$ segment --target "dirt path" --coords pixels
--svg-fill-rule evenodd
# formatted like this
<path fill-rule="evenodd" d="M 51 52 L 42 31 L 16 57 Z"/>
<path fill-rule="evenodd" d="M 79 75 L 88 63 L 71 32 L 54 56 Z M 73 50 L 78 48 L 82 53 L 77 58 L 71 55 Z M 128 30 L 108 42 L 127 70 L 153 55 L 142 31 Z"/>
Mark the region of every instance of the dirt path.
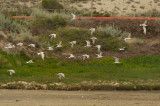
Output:
<path fill-rule="evenodd" d="M 38 90 L 40 91 L 32 90 L 0 90 L 0 106 L 160 106 L 160 91 L 56 91 Z"/>

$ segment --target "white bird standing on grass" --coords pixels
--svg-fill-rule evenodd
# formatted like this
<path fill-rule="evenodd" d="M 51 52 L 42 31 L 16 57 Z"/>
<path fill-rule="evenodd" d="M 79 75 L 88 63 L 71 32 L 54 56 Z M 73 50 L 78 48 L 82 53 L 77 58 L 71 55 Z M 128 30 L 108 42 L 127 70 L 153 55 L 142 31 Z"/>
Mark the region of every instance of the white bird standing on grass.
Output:
<path fill-rule="evenodd" d="M 102 58 L 103 56 L 102 57 L 102 52 L 98 53 L 100 54 L 96 54 L 97 56 L 97 58 Z"/>
<path fill-rule="evenodd" d="M 8 49 L 15 48 L 15 45 L 12 45 L 12 43 L 10 43 L 6 45 L 8 46 L 4 47 Z"/>
<path fill-rule="evenodd" d="M 63 78 L 65 78 L 65 77 L 64 73 L 59 73 L 56 75 L 58 75 L 60 80 Z"/>
<path fill-rule="evenodd" d="M 11 69 L 12 70 L 8 70 L 9 73 L 10 71 L 10 76 L 12 76 L 12 74 L 15 74 L 15 71 Z"/>
<path fill-rule="evenodd" d="M 112 57 L 116 59 L 115 60 L 114 64 L 119 64 L 120 62 L 119 63 L 119 58 L 115 57 Z"/>
<path fill-rule="evenodd" d="M 147 25 L 147 20 L 144 20 L 146 21 L 142 24 L 139 25 L 143 27 L 143 32 L 146 36 L 146 25 L 147 27 L 146 23 Z"/>
<path fill-rule="evenodd" d="M 54 50 L 53 47 L 48 47 L 47 51 L 48 50 L 50 51 Z"/>
<path fill-rule="evenodd" d="M 124 40 L 130 40 L 131 38 L 131 34 L 130 32 L 127 38 L 124 38 Z"/>
<path fill-rule="evenodd" d="M 62 41 L 60 41 L 59 44 L 58 43 L 56 48 L 58 48 L 62 47 Z"/>
<path fill-rule="evenodd" d="M 91 31 L 91 35 L 93 35 L 93 33 L 94 33 L 96 29 L 95 28 L 91 28 L 90 31 Z"/>
<path fill-rule="evenodd" d="M 44 61 L 44 52 L 40 52 L 36 54 L 41 55 L 42 60 Z"/>
<path fill-rule="evenodd" d="M 84 47 L 91 47 L 90 41 L 86 40 L 87 45 Z"/>
<path fill-rule="evenodd" d="M 75 20 L 76 19 L 76 15 L 72 13 L 71 12 L 72 18 L 71 20 Z"/>
<path fill-rule="evenodd" d="M 95 40 L 98 38 L 95 37 L 91 37 L 93 38 L 89 38 L 91 39 L 93 44 L 95 44 Z"/>
<path fill-rule="evenodd" d="M 70 54 L 69 58 L 68 56 L 69 59 L 74 58 L 74 55 L 72 54 Z"/>
<path fill-rule="evenodd" d="M 25 63 L 34 63 L 33 60 L 30 60 Z"/>
<path fill-rule="evenodd" d="M 124 51 L 125 49 L 125 47 L 122 47 L 121 49 L 120 47 L 118 51 Z"/>
<path fill-rule="evenodd" d="M 15 44 L 18 46 L 23 46 L 23 43 L 20 42 L 20 43 Z"/>
<path fill-rule="evenodd" d="M 29 44 L 28 46 L 35 48 L 35 44 Z"/>
<path fill-rule="evenodd" d="M 75 41 L 68 42 L 71 44 L 71 48 L 73 48 L 73 47 L 76 43 L 76 41 Z"/>
<path fill-rule="evenodd" d="M 52 38 L 50 39 L 55 38 L 56 38 L 56 34 L 52 33 L 54 34 L 51 34 L 48 36 Z"/>
<path fill-rule="evenodd" d="M 83 56 L 83 60 L 88 59 L 89 59 L 90 56 L 86 54 L 83 54 L 85 55 L 81 55 Z"/>
<path fill-rule="evenodd" d="M 101 46 L 102 45 L 96 45 L 95 47 L 97 48 L 98 52 L 100 52 Z"/>

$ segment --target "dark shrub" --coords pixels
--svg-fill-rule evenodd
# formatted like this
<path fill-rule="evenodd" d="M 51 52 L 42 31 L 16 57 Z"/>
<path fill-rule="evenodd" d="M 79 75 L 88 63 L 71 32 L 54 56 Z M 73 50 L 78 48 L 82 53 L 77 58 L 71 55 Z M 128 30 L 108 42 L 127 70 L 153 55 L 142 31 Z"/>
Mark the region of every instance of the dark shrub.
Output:
<path fill-rule="evenodd" d="M 58 4 L 57 0 L 42 0 L 42 7 L 46 9 L 63 9 L 63 7 L 59 2 Z"/>

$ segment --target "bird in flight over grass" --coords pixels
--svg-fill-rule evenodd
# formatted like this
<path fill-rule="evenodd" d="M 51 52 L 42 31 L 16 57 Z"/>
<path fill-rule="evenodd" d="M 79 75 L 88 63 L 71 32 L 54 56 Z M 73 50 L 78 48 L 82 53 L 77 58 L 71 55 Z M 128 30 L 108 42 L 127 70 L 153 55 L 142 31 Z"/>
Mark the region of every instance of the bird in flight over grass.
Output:
<path fill-rule="evenodd" d="M 58 48 L 62 47 L 62 41 L 60 41 L 59 44 L 58 43 L 56 48 Z"/>
<path fill-rule="evenodd" d="M 90 41 L 86 40 L 87 45 L 83 47 L 91 47 Z"/>
<path fill-rule="evenodd" d="M 102 58 L 103 56 L 102 57 L 102 52 L 98 53 L 100 54 L 96 54 L 97 56 L 97 58 Z"/>
<path fill-rule="evenodd" d="M 84 54 L 83 56 L 82 54 L 83 60 L 89 59 L 90 56 L 86 54 Z"/>
<path fill-rule="evenodd" d="M 74 55 L 72 54 L 70 54 L 69 58 L 68 56 L 69 59 L 74 58 Z"/>
<path fill-rule="evenodd" d="M 25 63 L 34 63 L 33 60 L 30 60 Z"/>
<path fill-rule="evenodd" d="M 23 43 L 20 42 L 20 43 L 15 44 L 18 46 L 23 46 Z"/>
<path fill-rule="evenodd" d="M 124 40 L 130 40 L 131 38 L 131 34 L 130 32 L 127 38 L 124 38 Z"/>
<path fill-rule="evenodd" d="M 64 73 L 59 73 L 56 75 L 58 75 L 60 80 L 63 78 L 65 78 L 65 77 Z"/>
<path fill-rule="evenodd" d="M 102 45 L 96 45 L 95 47 L 97 48 L 98 52 L 100 52 L 101 46 Z"/>
<path fill-rule="evenodd" d="M 56 34 L 52 33 L 54 34 L 51 34 L 48 36 L 52 38 L 50 39 L 55 38 L 56 38 Z"/>
<path fill-rule="evenodd" d="M 71 20 L 75 20 L 76 19 L 76 15 L 72 13 L 71 12 L 72 18 Z"/>
<path fill-rule="evenodd" d="M 146 36 L 146 25 L 147 27 L 146 23 L 147 25 L 147 20 L 144 20 L 146 21 L 142 24 L 139 25 L 143 27 L 143 32 Z"/>
<path fill-rule="evenodd" d="M 122 47 L 121 49 L 120 47 L 118 51 L 124 51 L 125 49 L 125 47 Z"/>
<path fill-rule="evenodd" d="M 73 48 L 76 43 L 76 41 L 72 41 L 68 43 L 72 44 L 71 45 L 71 48 Z"/>
<path fill-rule="evenodd" d="M 119 64 L 120 62 L 119 63 L 119 58 L 115 57 L 112 57 L 116 59 L 115 60 L 114 64 Z"/>
<path fill-rule="evenodd" d="M 29 44 L 28 46 L 35 48 L 35 44 Z"/>
<path fill-rule="evenodd" d="M 8 46 L 4 47 L 8 49 L 15 48 L 15 45 L 12 45 L 12 43 L 10 43 L 6 45 Z"/>
<path fill-rule="evenodd" d="M 95 28 L 91 28 L 90 31 L 91 31 L 91 35 L 93 35 L 93 32 L 94 34 L 96 29 Z"/>
<path fill-rule="evenodd" d="M 91 39 L 93 44 L 95 44 L 95 40 L 98 38 L 95 37 L 91 37 L 93 38 L 89 38 Z"/>
<path fill-rule="evenodd" d="M 10 72 L 10 76 L 12 76 L 12 74 L 15 74 L 15 70 L 11 70 L 13 69 L 7 71 Z"/>
<path fill-rule="evenodd" d="M 47 51 L 48 50 L 50 51 L 54 50 L 53 47 L 48 47 Z"/>
<path fill-rule="evenodd" d="M 36 54 L 41 55 L 42 60 L 44 61 L 44 52 L 40 52 Z"/>

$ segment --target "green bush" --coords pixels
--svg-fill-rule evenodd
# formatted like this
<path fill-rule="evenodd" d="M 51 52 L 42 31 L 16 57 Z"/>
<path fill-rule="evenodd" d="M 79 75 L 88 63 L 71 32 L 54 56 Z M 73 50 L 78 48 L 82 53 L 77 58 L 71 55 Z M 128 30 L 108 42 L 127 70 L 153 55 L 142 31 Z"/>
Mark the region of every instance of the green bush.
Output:
<path fill-rule="evenodd" d="M 46 9 L 63 9 L 63 7 L 59 2 L 58 4 L 57 0 L 42 0 L 42 7 Z"/>

